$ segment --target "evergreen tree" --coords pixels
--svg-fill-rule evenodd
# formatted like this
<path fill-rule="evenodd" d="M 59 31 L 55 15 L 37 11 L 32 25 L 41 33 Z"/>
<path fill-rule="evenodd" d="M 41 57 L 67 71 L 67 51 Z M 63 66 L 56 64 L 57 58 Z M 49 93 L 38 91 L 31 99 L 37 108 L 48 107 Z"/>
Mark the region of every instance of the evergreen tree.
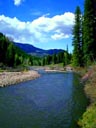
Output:
<path fill-rule="evenodd" d="M 47 55 L 49 56 L 46 56 L 46 63 L 47 65 L 51 64 L 52 60 L 52 56 L 51 55 Z"/>
<path fill-rule="evenodd" d="M 75 23 L 73 29 L 73 43 L 72 44 L 74 48 L 73 51 L 73 62 L 72 60 L 73 66 L 82 66 L 83 62 L 82 61 L 82 18 L 81 11 L 79 6 L 77 6 L 75 13 Z"/>
<path fill-rule="evenodd" d="M 64 56 L 63 65 L 64 66 L 68 65 L 70 62 L 69 57 L 69 53 L 68 52 L 64 52 Z"/>
<path fill-rule="evenodd" d="M 43 56 L 42 62 L 42 66 L 45 66 L 46 64 L 45 56 L 44 58 Z"/>
<path fill-rule="evenodd" d="M 59 63 L 63 62 L 64 52 L 59 52 L 57 55 L 57 63 Z"/>
<path fill-rule="evenodd" d="M 57 62 L 57 58 L 56 54 L 53 54 L 52 59 L 53 64 L 56 64 Z"/>
<path fill-rule="evenodd" d="M 84 57 L 85 63 L 86 65 L 90 64 L 90 62 L 95 60 L 96 58 L 96 0 L 85 0 L 84 11 L 84 15 L 83 30 L 83 34 L 84 32 L 83 38 L 84 44 L 83 48 L 84 52 Z"/>
<path fill-rule="evenodd" d="M 20 65 L 21 63 L 20 58 L 16 52 L 14 60 L 14 66 Z"/>
<path fill-rule="evenodd" d="M 14 45 L 11 43 L 10 43 L 7 49 L 6 56 L 7 64 L 10 66 L 14 66 L 15 58 L 15 52 Z"/>
<path fill-rule="evenodd" d="M 7 46 L 8 48 L 9 40 L 6 38 L 8 37 L 5 37 L 1 32 L 0 35 L 0 62 L 6 63 L 5 62 L 7 61 L 5 61 Z"/>

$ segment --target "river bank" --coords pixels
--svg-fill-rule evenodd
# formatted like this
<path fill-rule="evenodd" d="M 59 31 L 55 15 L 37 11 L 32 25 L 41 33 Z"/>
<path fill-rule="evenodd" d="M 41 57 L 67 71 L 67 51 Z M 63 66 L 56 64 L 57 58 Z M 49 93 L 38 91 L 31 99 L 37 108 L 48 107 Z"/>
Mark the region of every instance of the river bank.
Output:
<path fill-rule="evenodd" d="M 38 74 L 38 72 L 31 70 L 32 71 L 28 71 L 14 72 L 8 72 L 6 71 L 0 72 L 0 87 L 3 87 L 15 84 L 29 80 L 32 80 L 41 76 Z"/>
<path fill-rule="evenodd" d="M 40 76 L 38 73 L 38 70 L 44 70 L 46 72 L 59 72 L 72 71 L 71 67 L 69 67 L 69 66 L 64 69 L 64 68 L 56 66 L 52 67 L 44 66 L 45 67 L 39 66 L 31 66 L 33 67 L 29 67 L 29 71 L 24 71 L 24 69 L 20 67 L 20 68 L 15 69 L 7 68 L 9 69 L 5 68 L 8 70 L 1 70 L 0 75 L 0 87 L 3 87 L 19 83 L 25 81 L 34 79 Z"/>
<path fill-rule="evenodd" d="M 81 119 L 80 119 L 78 123 L 81 128 L 96 128 L 96 66 L 92 66 L 90 71 L 87 72 L 82 78 L 82 79 L 85 83 L 84 92 L 85 90 L 86 95 L 90 101 L 90 103 L 86 110 L 86 111 L 83 115 Z"/>

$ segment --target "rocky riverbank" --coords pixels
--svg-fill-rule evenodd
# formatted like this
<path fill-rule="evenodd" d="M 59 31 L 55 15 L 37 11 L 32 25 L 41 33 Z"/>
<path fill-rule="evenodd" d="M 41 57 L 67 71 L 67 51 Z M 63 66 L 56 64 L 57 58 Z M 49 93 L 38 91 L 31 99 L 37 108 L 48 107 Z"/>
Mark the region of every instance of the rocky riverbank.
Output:
<path fill-rule="evenodd" d="M 37 73 L 39 72 L 34 71 L 30 71 L 18 72 L 9 72 L 3 71 L 5 72 L 1 72 L 0 75 L 0 87 L 3 87 L 15 84 L 25 81 L 34 79 L 39 77 L 41 76 Z"/>

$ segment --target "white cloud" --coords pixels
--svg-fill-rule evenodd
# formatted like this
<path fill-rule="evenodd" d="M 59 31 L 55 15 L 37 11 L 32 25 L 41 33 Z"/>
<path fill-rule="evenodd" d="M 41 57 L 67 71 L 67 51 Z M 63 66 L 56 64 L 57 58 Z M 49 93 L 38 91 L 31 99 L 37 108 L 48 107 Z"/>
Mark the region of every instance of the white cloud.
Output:
<path fill-rule="evenodd" d="M 30 22 L 23 22 L 16 18 L 17 17 L 12 18 L 4 16 L 5 15 L 0 15 L 0 32 L 2 32 L 8 36 L 14 39 L 14 41 L 19 42 L 32 43 L 30 44 L 37 42 L 35 43 L 42 42 L 47 42 L 49 40 L 58 40 L 66 38 L 69 38 L 72 32 L 72 27 L 74 23 L 74 14 L 69 12 L 67 12 L 61 15 L 57 15 L 51 18 L 48 17 L 48 15 L 43 15 L 43 16 L 36 19 Z"/>
<path fill-rule="evenodd" d="M 14 0 L 14 5 L 18 6 L 25 0 Z"/>
<path fill-rule="evenodd" d="M 66 35 L 63 33 L 57 33 L 59 34 L 55 34 L 51 36 L 52 39 L 57 40 L 67 38 L 69 38 L 69 35 L 66 34 Z"/>

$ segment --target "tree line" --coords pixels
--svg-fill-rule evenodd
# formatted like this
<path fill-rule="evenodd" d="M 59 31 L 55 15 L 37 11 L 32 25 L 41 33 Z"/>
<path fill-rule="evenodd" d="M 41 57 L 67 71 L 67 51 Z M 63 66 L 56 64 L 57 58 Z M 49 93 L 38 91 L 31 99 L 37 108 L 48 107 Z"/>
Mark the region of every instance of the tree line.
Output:
<path fill-rule="evenodd" d="M 0 66 L 6 65 L 4 66 L 14 67 L 20 65 L 39 65 L 39 58 L 37 57 L 26 54 L 26 53 L 16 46 L 14 44 L 11 40 L 2 33 L 0 33 Z"/>
<path fill-rule="evenodd" d="M 71 63 L 71 61 L 72 55 L 67 52 L 69 51 L 63 51 L 65 52 L 60 52 L 57 54 L 49 55 L 42 58 L 42 66 L 46 65 L 55 64 L 63 63 L 63 66 L 65 66 Z"/>
<path fill-rule="evenodd" d="M 73 54 L 72 61 L 73 66 L 87 66 L 91 64 L 93 62 L 95 62 L 96 58 L 96 1 L 94 0 L 85 0 L 84 7 L 84 14 L 82 14 L 79 6 L 77 6 L 75 13 L 75 23 L 73 29 L 73 39 L 72 43 L 74 48 L 73 50 Z"/>

